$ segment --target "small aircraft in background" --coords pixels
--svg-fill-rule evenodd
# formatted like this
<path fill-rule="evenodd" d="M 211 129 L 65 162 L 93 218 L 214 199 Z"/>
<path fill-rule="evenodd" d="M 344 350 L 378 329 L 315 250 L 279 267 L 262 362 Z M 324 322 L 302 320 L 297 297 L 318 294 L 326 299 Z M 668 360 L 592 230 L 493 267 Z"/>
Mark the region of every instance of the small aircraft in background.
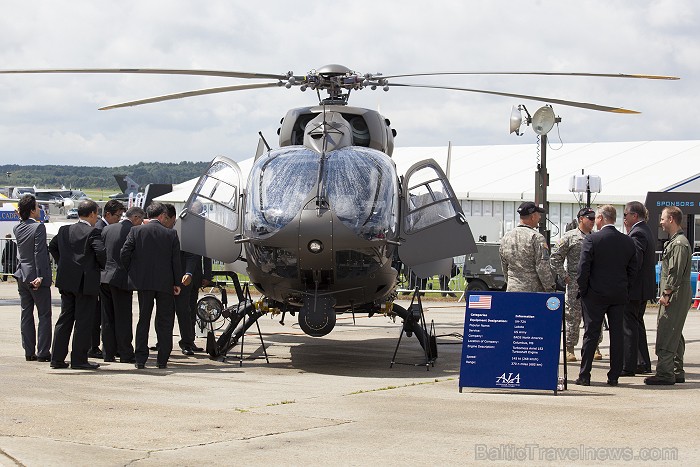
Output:
<path fill-rule="evenodd" d="M 114 199 L 122 201 L 128 201 L 130 197 L 133 198 L 137 195 L 141 186 L 127 175 L 123 174 L 115 174 L 114 177 L 122 191 L 121 193 L 116 193 L 109 196 L 110 199 Z"/>

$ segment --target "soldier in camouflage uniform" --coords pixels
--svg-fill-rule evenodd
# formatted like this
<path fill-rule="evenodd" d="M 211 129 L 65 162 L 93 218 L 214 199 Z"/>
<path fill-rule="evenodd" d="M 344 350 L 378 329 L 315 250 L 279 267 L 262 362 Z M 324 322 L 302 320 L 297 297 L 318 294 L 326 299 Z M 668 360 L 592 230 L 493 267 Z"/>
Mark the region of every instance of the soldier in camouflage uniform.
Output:
<path fill-rule="evenodd" d="M 656 354 L 658 358 L 655 375 L 645 378 L 644 383 L 650 385 L 671 385 L 685 382 L 685 375 L 683 364 L 685 342 L 682 332 L 692 297 L 690 285 L 690 274 L 692 250 L 688 240 L 684 235 L 681 225 L 683 221 L 682 211 L 678 207 L 672 206 L 663 209 L 660 224 L 662 228 L 670 237 L 664 248 L 662 258 L 661 282 L 657 326 L 656 349 Z"/>
<path fill-rule="evenodd" d="M 580 298 L 578 297 L 579 289 L 576 279 L 578 274 L 577 270 L 583 241 L 591 232 L 594 226 L 595 216 L 595 210 L 584 206 L 577 214 L 577 227 L 572 230 L 567 231 L 553 247 L 550 262 L 553 272 L 561 278 L 566 285 L 566 310 L 565 314 L 566 328 L 566 362 L 573 362 L 577 361 L 573 348 L 578 345 L 582 318 L 582 307 Z"/>
<path fill-rule="evenodd" d="M 507 283 L 507 291 L 524 292 L 547 292 L 554 291 L 555 283 L 549 263 L 549 250 L 543 235 L 538 232 L 536 228 L 545 210 L 531 202 L 523 202 L 517 211 L 520 215 L 520 224 L 503 236 L 499 250 L 504 276 Z"/>

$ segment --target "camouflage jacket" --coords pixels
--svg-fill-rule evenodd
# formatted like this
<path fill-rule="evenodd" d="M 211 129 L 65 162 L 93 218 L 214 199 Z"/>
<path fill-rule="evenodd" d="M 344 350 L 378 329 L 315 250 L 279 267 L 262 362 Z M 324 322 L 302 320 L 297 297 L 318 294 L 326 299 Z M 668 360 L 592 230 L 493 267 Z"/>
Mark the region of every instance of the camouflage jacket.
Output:
<path fill-rule="evenodd" d="M 576 284 L 578 266 L 583 242 L 588 234 L 583 233 L 578 227 L 565 233 L 553 247 L 550 259 L 550 264 L 554 273 L 559 275 L 563 280 L 568 276 L 570 279 L 569 283 Z"/>
<path fill-rule="evenodd" d="M 544 236 L 535 229 L 523 224 L 519 225 L 507 233 L 502 239 L 499 249 L 503 271 L 507 285 L 507 291 L 538 292 L 549 292 L 554 290 L 554 281 L 549 262 L 549 251 Z"/>

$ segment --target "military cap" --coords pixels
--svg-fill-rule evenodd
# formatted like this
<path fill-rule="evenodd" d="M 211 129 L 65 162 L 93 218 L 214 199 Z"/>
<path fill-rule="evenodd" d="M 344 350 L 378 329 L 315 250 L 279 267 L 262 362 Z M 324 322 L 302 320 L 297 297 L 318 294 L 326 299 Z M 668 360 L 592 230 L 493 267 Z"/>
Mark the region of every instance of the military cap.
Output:
<path fill-rule="evenodd" d="M 536 212 L 545 213 L 546 211 L 542 208 L 538 206 L 533 202 L 527 201 L 521 204 L 517 210 L 517 211 L 520 216 L 524 216 L 532 214 Z"/>
<path fill-rule="evenodd" d="M 580 209 L 577 215 L 577 219 L 579 219 L 582 217 L 586 217 L 590 219 L 595 219 L 595 211 L 589 207 L 585 207 Z"/>

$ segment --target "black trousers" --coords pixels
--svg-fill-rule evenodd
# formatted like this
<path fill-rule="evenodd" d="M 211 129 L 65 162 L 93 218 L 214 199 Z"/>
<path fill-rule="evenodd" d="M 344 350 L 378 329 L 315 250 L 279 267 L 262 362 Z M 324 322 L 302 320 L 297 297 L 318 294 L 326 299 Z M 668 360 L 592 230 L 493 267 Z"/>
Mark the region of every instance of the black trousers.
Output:
<path fill-rule="evenodd" d="M 100 347 L 101 335 L 102 313 L 100 301 L 100 297 L 98 295 L 97 298 L 91 320 L 91 349 L 96 349 Z"/>
<path fill-rule="evenodd" d="M 646 334 L 645 324 L 643 318 L 646 306 L 646 300 L 631 300 L 625 308 L 623 327 L 624 331 L 624 356 L 623 371 L 635 373 L 638 366 L 650 369 L 651 365 Z"/>
<path fill-rule="evenodd" d="M 644 319 L 645 309 L 646 311 L 647 300 L 642 300 L 639 306 L 638 319 L 638 358 L 637 363 L 638 367 L 643 367 L 646 371 L 651 371 L 651 362 Z"/>
<path fill-rule="evenodd" d="M 71 333 L 73 334 L 70 361 L 73 365 L 86 363 L 88 359 L 87 354 L 91 345 L 90 334 L 93 317 L 98 295 L 88 295 L 61 291 L 61 312 L 55 325 L 51 356 L 53 362 L 62 362 L 66 360 Z"/>
<path fill-rule="evenodd" d="M 199 292 L 202 285 L 203 277 L 203 273 L 195 271 L 190 286 L 189 299 L 190 316 L 192 323 L 193 334 L 196 327 L 197 307 L 197 303 L 199 299 Z"/>
<path fill-rule="evenodd" d="M 589 380 L 594 356 L 598 343 L 604 317 L 607 316 L 610 342 L 610 368 L 608 375 L 608 380 L 617 380 L 623 368 L 624 354 L 624 342 L 623 321 L 626 304 L 611 304 L 602 302 L 597 296 L 589 293 L 582 300 L 582 312 L 585 331 L 583 340 L 580 372 L 579 376 Z"/>
<path fill-rule="evenodd" d="M 137 363 L 145 364 L 149 355 L 148 339 L 154 302 L 156 307 L 155 324 L 158 346 L 157 360 L 159 364 L 166 364 L 170 356 L 173 344 L 174 312 L 174 298 L 173 293 L 149 290 L 138 290 L 139 317 L 136 329 L 135 344 L 135 356 Z"/>
<path fill-rule="evenodd" d="M 101 283 L 100 300 L 102 311 L 102 325 L 103 353 L 105 360 L 112 360 L 118 351 L 121 361 L 129 361 L 134 358 L 132 318 L 132 292 L 106 283 Z"/>
<path fill-rule="evenodd" d="M 192 285 L 187 286 L 181 286 L 180 294 L 174 297 L 175 303 L 175 310 L 179 328 L 180 336 L 179 347 L 182 349 L 194 347 L 194 323 L 192 319 L 192 312 L 190 308 L 190 296 Z"/>

